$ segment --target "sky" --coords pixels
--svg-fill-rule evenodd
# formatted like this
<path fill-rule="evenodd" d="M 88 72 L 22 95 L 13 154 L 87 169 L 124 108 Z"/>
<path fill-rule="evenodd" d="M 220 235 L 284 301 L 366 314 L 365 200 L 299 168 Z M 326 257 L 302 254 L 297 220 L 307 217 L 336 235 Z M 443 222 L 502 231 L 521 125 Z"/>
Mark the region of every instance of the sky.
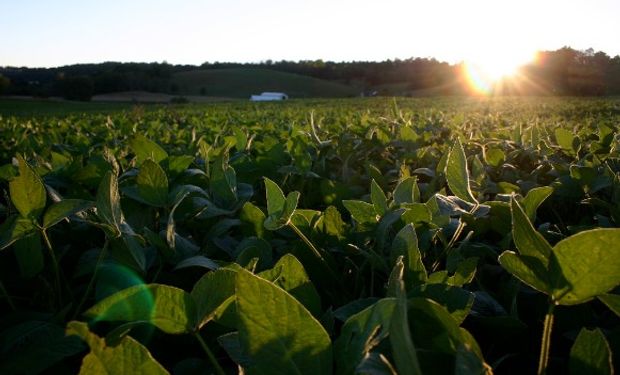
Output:
<path fill-rule="evenodd" d="M 174 64 L 200 64 L 207 61 L 254 62 L 268 60 L 283 60 L 380 61 L 388 59 L 416 57 L 431 57 L 452 63 L 473 60 L 483 61 L 501 56 L 505 59 L 525 60 L 537 50 L 553 50 L 566 46 L 578 49 L 594 48 L 613 56 L 620 54 L 620 0 L 388 0 L 316 0 L 310 1 L 250 0 L 54 0 L 0 0 L 0 66 L 50 67 L 78 63 L 96 63 L 105 61 L 166 62 Z"/>

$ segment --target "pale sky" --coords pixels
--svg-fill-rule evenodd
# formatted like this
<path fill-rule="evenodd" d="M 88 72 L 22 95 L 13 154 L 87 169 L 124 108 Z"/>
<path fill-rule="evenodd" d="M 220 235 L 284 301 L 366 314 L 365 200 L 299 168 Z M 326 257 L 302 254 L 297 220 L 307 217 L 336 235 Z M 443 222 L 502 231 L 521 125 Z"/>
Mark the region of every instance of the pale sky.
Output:
<path fill-rule="evenodd" d="M 536 50 L 553 50 L 567 45 L 577 49 L 595 48 L 613 56 L 620 54 L 620 0 L 430 0 L 426 1 L 410 0 L 315 0 L 311 1 L 281 0 L 250 1 L 246 0 L 58 0 L 54 1 L 30 0 L 0 0 L 0 66 L 50 67 L 78 63 L 94 63 L 108 61 L 168 62 L 175 64 L 200 64 L 206 61 L 256 62 L 269 59 L 280 60 L 322 59 L 336 61 L 402 59 L 410 57 L 432 57 L 452 63 L 473 59 L 483 60 L 489 55 L 501 55 L 516 59 L 530 55 Z"/>

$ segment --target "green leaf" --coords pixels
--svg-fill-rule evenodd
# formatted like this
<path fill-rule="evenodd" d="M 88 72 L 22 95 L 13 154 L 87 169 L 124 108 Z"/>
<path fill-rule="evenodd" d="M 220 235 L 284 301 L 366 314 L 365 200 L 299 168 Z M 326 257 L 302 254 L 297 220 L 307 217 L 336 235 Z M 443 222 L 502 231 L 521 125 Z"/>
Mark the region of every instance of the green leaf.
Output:
<path fill-rule="evenodd" d="M 407 286 L 413 286 L 422 284 L 426 282 L 428 278 L 426 270 L 422 260 L 421 254 L 418 245 L 418 241 L 414 226 L 412 224 L 408 224 L 399 231 L 392 242 L 391 253 L 390 255 L 392 264 L 400 256 L 404 257 L 405 270 L 404 271 L 404 279 Z"/>
<path fill-rule="evenodd" d="M 44 256 L 41 244 L 41 235 L 37 232 L 20 239 L 14 243 L 14 251 L 20 271 L 22 277 L 28 279 L 37 275 L 44 267 Z"/>
<path fill-rule="evenodd" d="M 19 215 L 11 215 L 0 227 L 0 250 L 5 249 L 16 241 L 21 239 L 38 230 L 37 228 L 31 219 L 24 218 Z"/>
<path fill-rule="evenodd" d="M 317 318 L 321 316 L 321 300 L 314 286 L 307 275 L 303 265 L 291 254 L 286 254 L 281 258 L 272 269 L 257 274 L 263 278 L 272 282 L 289 293 L 300 302 Z"/>
<path fill-rule="evenodd" d="M 269 230 L 276 230 L 280 228 L 289 224 L 297 206 L 300 195 L 300 192 L 294 191 L 289 193 L 285 200 L 281 211 L 277 211 L 274 213 L 268 216 L 264 223 L 265 228 Z"/>
<path fill-rule="evenodd" d="M 72 321 L 67 324 L 67 335 L 74 335 L 78 336 L 87 343 L 91 350 L 84 358 L 81 365 L 80 374 L 118 374 L 137 375 L 142 374 L 146 375 L 169 374 L 162 365 L 161 365 L 152 357 L 147 348 L 132 338 L 128 336 L 123 337 L 118 345 L 114 346 L 107 346 L 105 340 L 90 332 L 86 323 Z"/>
<path fill-rule="evenodd" d="M 43 218 L 43 227 L 47 229 L 55 225 L 65 218 L 75 214 L 79 212 L 87 210 L 94 207 L 95 203 L 90 201 L 75 199 L 65 199 L 50 206 L 46 211 Z"/>
<path fill-rule="evenodd" d="M 19 172 L 19 176 L 12 179 L 9 183 L 9 187 L 11 200 L 16 208 L 23 217 L 35 220 L 41 215 L 45 207 L 46 201 L 46 191 L 43 183 L 41 179 L 29 164 L 24 160 L 22 156 L 17 155 Z"/>
<path fill-rule="evenodd" d="M 620 229 L 594 229 L 576 234 L 561 241 L 555 245 L 549 266 L 549 270 L 553 292 L 553 298 L 556 303 L 564 305 L 569 305 L 582 303 L 607 292 L 620 284 Z"/>
<path fill-rule="evenodd" d="M 236 173 L 233 167 L 228 164 L 228 159 L 227 155 L 221 155 L 213 164 L 211 171 L 209 186 L 214 198 L 215 202 L 222 207 L 229 207 L 235 204 L 238 200 L 237 191 L 237 186 Z"/>
<path fill-rule="evenodd" d="M 463 200 L 470 202 L 477 202 L 471 191 L 469 181 L 469 174 L 467 168 L 467 162 L 465 153 L 462 145 L 459 139 L 457 138 L 448 155 L 445 172 L 447 182 L 450 189 L 454 195 Z"/>
<path fill-rule="evenodd" d="M 400 257 L 390 278 L 393 279 L 393 274 L 399 278 L 395 283 L 401 286 L 394 285 L 396 298 L 396 302 L 389 329 L 389 336 L 396 369 L 400 375 L 409 375 L 422 374 L 413 340 L 411 336 L 408 315 L 408 300 L 404 288 L 404 284 L 402 280 L 403 265 Z"/>
<path fill-rule="evenodd" d="M 180 289 L 166 285 L 156 284 L 138 285 L 120 291 L 102 300 L 85 312 L 85 316 L 101 321 L 127 321 L 131 322 L 142 321 L 151 323 L 166 333 L 177 334 L 191 332 L 196 326 L 196 308 L 191 295 Z"/>
<path fill-rule="evenodd" d="M 267 211 L 268 216 L 274 216 L 279 217 L 284 209 L 286 199 L 284 194 L 278 185 L 267 177 L 264 177 L 264 182 L 266 191 Z"/>
<path fill-rule="evenodd" d="M 130 142 L 130 147 L 136 155 L 139 165 L 148 159 L 152 159 L 155 163 L 159 163 L 164 160 L 168 158 L 167 152 L 160 146 L 156 143 L 152 141 L 141 135 L 136 135 Z"/>
<path fill-rule="evenodd" d="M 378 221 L 374 206 L 371 204 L 366 202 L 354 200 L 343 200 L 342 202 L 346 209 L 348 210 L 354 220 L 355 219 L 361 225 L 372 223 L 376 223 Z"/>
<path fill-rule="evenodd" d="M 398 205 L 405 203 L 415 203 L 419 198 L 419 196 L 416 197 L 417 179 L 416 177 L 409 177 L 399 182 L 395 189 L 394 188 L 393 197 L 394 203 Z"/>
<path fill-rule="evenodd" d="M 600 300 L 610 309 L 618 316 L 620 317 L 620 295 L 612 294 L 606 294 L 598 296 L 599 301 Z"/>
<path fill-rule="evenodd" d="M 165 172 L 160 165 L 149 159 L 143 162 L 138 173 L 136 180 L 137 189 L 140 196 L 144 201 L 153 206 L 160 207 L 166 206 L 168 202 L 168 179 Z"/>
<path fill-rule="evenodd" d="M 237 270 L 229 268 L 221 268 L 213 272 L 206 273 L 194 286 L 191 292 L 191 296 L 195 302 L 198 320 L 198 329 L 212 320 L 219 321 L 224 316 L 226 312 L 233 313 L 234 318 L 234 313 L 235 283 L 237 274 Z M 221 324 L 236 326 L 233 318 L 233 322 L 225 321 Z"/>
<path fill-rule="evenodd" d="M 390 330 L 391 320 L 396 303 L 395 298 L 386 298 L 380 300 L 349 318 L 342 327 L 340 335 L 334 344 L 334 354 L 338 374 L 352 374 L 357 366 L 371 349 L 388 336 Z"/>
<path fill-rule="evenodd" d="M 562 148 L 567 151 L 571 151 L 575 153 L 579 148 L 579 138 L 574 135 L 573 132 L 560 128 L 556 128 L 554 132 L 558 145 Z"/>
<path fill-rule="evenodd" d="M 247 354 L 254 365 L 247 370 L 251 373 L 288 374 L 324 374 L 328 375 L 332 373 L 332 354 L 331 341 L 326 331 L 304 306 L 289 294 L 272 283 L 241 269 L 237 275 L 236 288 L 239 338 L 243 352 Z"/>
<path fill-rule="evenodd" d="M 241 227 L 242 231 L 245 236 L 250 236 L 254 235 L 260 238 L 264 238 L 266 232 L 264 226 L 264 222 L 266 217 L 262 210 L 248 201 L 243 206 L 239 214 L 239 218 L 242 222 Z"/>
<path fill-rule="evenodd" d="M 571 374 L 606 375 L 613 374 L 612 353 L 603 333 L 598 329 L 590 330 L 583 328 L 580 332 L 572 347 L 570 352 L 569 367 Z"/>
<path fill-rule="evenodd" d="M 461 288 L 444 284 L 438 283 L 436 284 L 427 284 L 418 286 L 412 290 L 409 294 L 410 297 L 421 297 L 430 299 L 442 305 L 452 316 L 457 323 L 461 324 L 469 314 L 474 302 L 474 294 Z"/>
<path fill-rule="evenodd" d="M 549 261 L 549 257 L 552 251 L 551 247 L 541 234 L 536 231 L 530 222 L 527 216 L 517 201 L 513 198 L 511 200 L 512 228 L 513 239 L 520 255 L 532 257 L 538 259 L 546 268 Z"/>
<path fill-rule="evenodd" d="M 491 148 L 486 150 L 484 156 L 487 163 L 488 164 L 494 167 L 498 167 L 503 164 L 505 159 L 505 155 L 503 151 L 501 149 L 495 148 Z"/>
<path fill-rule="evenodd" d="M 373 204 L 376 214 L 382 217 L 386 212 L 388 208 L 387 203 L 387 199 L 385 194 L 381 188 L 373 178 L 371 185 L 371 200 Z"/>
<path fill-rule="evenodd" d="M 536 212 L 538 208 L 553 192 L 553 188 L 549 186 L 544 186 L 531 189 L 522 201 L 523 207 L 530 221 L 535 221 L 536 216 Z"/>
<path fill-rule="evenodd" d="M 116 176 L 112 171 L 108 171 L 101 181 L 97 193 L 96 201 L 97 215 L 102 221 L 115 229 L 116 235 L 120 235 L 120 225 L 122 221 L 122 213 L 120 203 L 120 197 L 118 189 L 118 181 Z"/>
<path fill-rule="evenodd" d="M 504 268 L 515 277 L 531 287 L 539 291 L 547 294 L 551 294 L 551 286 L 549 285 L 547 268 L 536 258 L 524 256 L 520 256 L 513 252 L 509 251 L 504 251 L 499 257 L 499 262 L 502 266 Z"/>

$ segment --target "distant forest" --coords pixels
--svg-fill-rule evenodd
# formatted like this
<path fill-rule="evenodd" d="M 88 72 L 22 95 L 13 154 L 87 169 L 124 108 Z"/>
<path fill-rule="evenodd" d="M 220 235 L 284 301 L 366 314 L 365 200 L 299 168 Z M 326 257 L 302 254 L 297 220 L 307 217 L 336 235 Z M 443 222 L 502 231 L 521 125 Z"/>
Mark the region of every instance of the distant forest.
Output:
<path fill-rule="evenodd" d="M 205 63 L 199 66 L 189 65 L 173 65 L 166 63 L 128 63 L 108 62 L 97 64 L 81 64 L 51 68 L 0 67 L 0 95 L 24 95 L 42 97 L 58 96 L 76 100 L 89 100 L 92 95 L 135 90 L 183 95 L 173 78 L 175 73 L 196 70 L 237 68 L 259 68 L 303 75 L 350 85 L 359 89 L 360 94 L 382 94 L 382 87 L 397 84 L 404 88 L 403 92 L 433 95 L 464 95 L 473 93 L 465 75 L 462 63 L 454 65 L 427 58 L 411 58 L 403 60 L 389 60 L 381 62 L 335 62 L 318 60 L 310 61 L 266 61 L 258 63 Z M 523 67 L 519 74 L 519 79 L 505 80 L 495 87 L 496 93 L 502 95 L 555 95 L 588 96 L 620 95 L 620 56 L 611 57 L 604 53 L 590 49 L 583 51 L 565 47 L 558 50 L 540 52 L 536 61 Z"/>

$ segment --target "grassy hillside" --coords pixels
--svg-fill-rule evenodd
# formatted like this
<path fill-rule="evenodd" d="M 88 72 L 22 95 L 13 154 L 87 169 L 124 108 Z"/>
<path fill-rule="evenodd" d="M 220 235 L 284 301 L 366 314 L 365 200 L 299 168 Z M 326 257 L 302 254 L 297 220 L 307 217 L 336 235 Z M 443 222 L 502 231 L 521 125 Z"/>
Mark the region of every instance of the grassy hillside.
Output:
<path fill-rule="evenodd" d="M 358 90 L 349 86 L 315 78 L 294 74 L 280 72 L 264 69 L 235 68 L 228 69 L 198 70 L 174 74 L 173 81 L 177 86 L 179 94 L 190 95 L 202 95 L 224 97 L 249 98 L 250 95 L 268 91 L 286 92 L 291 98 L 324 97 L 346 97 L 358 95 Z"/>

